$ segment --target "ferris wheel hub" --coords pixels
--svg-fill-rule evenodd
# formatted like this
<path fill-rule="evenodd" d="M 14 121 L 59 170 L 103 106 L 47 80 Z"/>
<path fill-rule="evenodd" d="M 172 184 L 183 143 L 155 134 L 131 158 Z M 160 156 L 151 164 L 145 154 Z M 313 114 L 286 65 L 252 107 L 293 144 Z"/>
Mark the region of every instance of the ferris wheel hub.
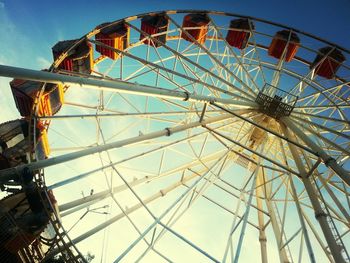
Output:
<path fill-rule="evenodd" d="M 294 108 L 294 106 L 297 101 L 298 97 L 282 90 L 269 84 L 265 84 L 262 90 L 258 94 L 255 101 L 259 106 L 260 110 L 264 113 L 276 119 L 290 115 Z"/>

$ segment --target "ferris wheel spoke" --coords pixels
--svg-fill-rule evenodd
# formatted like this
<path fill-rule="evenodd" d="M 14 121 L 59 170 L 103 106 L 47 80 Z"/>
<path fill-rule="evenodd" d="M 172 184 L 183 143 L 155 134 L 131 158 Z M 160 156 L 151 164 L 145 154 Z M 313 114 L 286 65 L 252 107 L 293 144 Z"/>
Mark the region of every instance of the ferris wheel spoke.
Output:
<path fill-rule="evenodd" d="M 350 82 L 346 82 L 344 83 L 338 84 L 335 86 L 324 88 L 321 90 L 314 92 L 314 93 L 299 97 L 298 100 L 298 101 L 302 102 L 301 101 L 307 100 L 316 96 L 317 96 L 321 95 L 325 93 L 331 95 L 336 99 L 340 101 L 338 103 L 342 102 L 343 103 L 350 104 L 342 97 L 348 92 L 345 88 L 344 90 L 344 94 L 337 95 L 339 94 L 336 93 L 338 93 L 342 90 L 344 86 L 348 86 L 350 83 Z"/>
<path fill-rule="evenodd" d="M 346 120 L 333 117 L 332 116 L 332 115 L 336 115 L 336 109 L 332 109 L 332 113 L 327 116 L 316 114 L 309 113 L 301 111 L 296 111 L 294 110 L 291 114 L 291 116 L 302 115 L 318 119 L 320 119 L 332 122 L 338 122 L 348 126 L 350 126 L 349 122 Z"/>
<path fill-rule="evenodd" d="M 323 98 L 318 95 L 317 95 L 313 97 L 308 101 L 303 103 L 306 103 L 303 105 L 307 105 L 308 104 L 314 106 L 327 106 L 325 107 L 316 107 L 310 111 L 309 112 L 309 113 L 313 113 L 315 114 L 323 112 L 321 111 L 326 111 L 328 108 L 334 110 L 342 119 L 347 120 L 347 118 L 348 118 L 344 112 L 344 111 L 346 107 L 343 107 L 343 105 L 349 107 L 350 105 L 342 104 L 335 104 L 334 101 L 328 101 L 330 100 L 326 97 Z M 300 104 L 300 102 L 297 103 Z"/>
<path fill-rule="evenodd" d="M 263 155 L 255 151 L 232 139 L 223 134 L 220 133 L 208 127 L 206 127 L 209 131 L 239 146 L 242 148 L 246 149 L 246 150 L 251 152 L 260 157 L 281 168 L 294 174 L 298 175 L 298 172 L 292 170 L 284 165 L 279 163 L 274 160 Z"/>
<path fill-rule="evenodd" d="M 278 87 L 279 85 L 281 73 L 281 69 L 283 68 L 286 55 L 287 55 L 287 50 L 289 46 L 291 39 L 292 34 L 292 30 L 289 30 L 288 38 L 282 53 L 281 56 L 276 65 L 276 70 L 273 74 L 271 85 L 275 87 Z"/>
<path fill-rule="evenodd" d="M 92 229 L 77 237 L 73 240 L 73 243 L 76 244 L 82 241 L 98 232 L 121 219 L 126 215 L 131 213 L 141 208 L 143 204 L 139 203 L 125 210 L 121 213 L 108 220 Z M 148 197 L 144 200 L 142 202 L 146 204 L 148 204 L 165 195 L 176 188 L 181 185 L 181 182 L 176 182 L 165 189 L 160 192 L 159 192 Z M 193 176 L 189 176 L 183 179 L 185 181 L 191 180 L 195 177 Z M 143 239 L 143 235 L 142 238 L 140 235 L 141 239 L 139 240 Z"/>
<path fill-rule="evenodd" d="M 245 75 L 251 82 L 255 88 L 255 90 L 253 90 L 250 86 L 248 82 L 246 83 L 250 91 L 251 89 L 252 94 L 257 94 L 259 90 L 259 87 L 250 73 L 247 69 L 242 63 L 241 59 L 237 56 L 232 47 L 231 47 L 223 36 L 222 32 L 221 31 L 216 24 L 212 18 L 210 18 L 211 23 L 215 30 L 218 35 L 219 38 L 224 42 L 225 46 L 225 47 L 235 59 L 237 61 L 237 65 L 239 65 L 242 69 L 244 71 Z"/>
<path fill-rule="evenodd" d="M 129 162 L 129 161 L 143 157 L 149 154 L 153 154 L 160 151 L 172 146 L 182 143 L 189 139 L 205 134 L 207 132 L 200 132 L 202 133 L 195 134 L 188 138 L 181 139 L 171 143 L 163 145 L 148 151 L 137 154 L 109 164 L 100 167 L 90 171 L 84 173 L 64 180 L 53 184 L 53 185 L 49 186 L 50 189 L 54 189 L 74 182 L 85 178 L 94 174 L 98 172 L 112 167 L 118 165 Z M 195 166 L 201 163 L 199 160 L 194 160 L 194 161 L 170 170 L 162 172 L 163 173 L 156 176 L 151 176 L 147 175 L 146 177 L 148 182 L 158 178 L 167 176 L 178 172 L 184 169 L 189 166 Z M 201 158 L 204 161 L 209 161 L 217 158 L 220 152 L 215 153 Z M 141 179 L 140 182 L 144 182 Z"/>
<path fill-rule="evenodd" d="M 310 121 L 304 118 L 300 118 L 300 117 L 295 116 L 291 118 L 294 119 L 298 119 L 296 120 L 300 121 L 304 122 L 313 126 L 321 129 L 322 130 L 326 131 L 330 134 L 334 134 L 346 139 L 350 139 L 350 136 L 344 133 L 348 131 L 343 124 L 340 129 L 339 127 L 340 132 L 336 130 L 335 130 L 324 125 L 321 125 L 312 121 Z"/>
<path fill-rule="evenodd" d="M 206 176 L 207 172 L 206 172 L 193 182 L 190 187 L 175 200 L 169 207 L 169 208 L 164 211 L 157 219 L 157 220 L 148 227 L 142 234 L 142 235 L 135 240 L 115 261 L 119 261 L 126 256 L 126 255 L 134 246 L 138 244 L 142 237 L 143 237 L 159 224 L 166 229 L 174 234 L 179 238 L 207 257 L 216 262 L 219 262 L 211 256 L 201 249 L 180 235 L 173 231 L 161 222 L 161 221 L 181 200 L 192 190 L 197 186 L 200 181 L 202 181 L 205 176 Z M 218 163 L 220 162 L 221 158 L 215 162 L 214 166 Z M 178 183 L 182 184 L 181 182 Z"/>
<path fill-rule="evenodd" d="M 256 57 L 255 62 L 257 62 L 257 65 L 259 68 L 263 82 L 263 86 L 264 85 L 267 83 L 268 83 L 266 76 L 266 75 L 263 69 L 262 62 L 259 45 L 257 43 L 256 37 L 256 33 L 252 27 L 252 20 L 248 18 L 249 29 L 252 34 L 251 38 L 252 40 L 253 41 L 249 42 L 248 47 L 251 47 L 251 60 L 254 56 Z M 244 56 L 246 60 L 246 58 L 248 57 Z"/>
<path fill-rule="evenodd" d="M 164 66 L 163 58 L 155 62 L 150 62 L 149 60 L 141 58 L 126 52 L 125 51 L 117 50 L 108 46 L 103 44 L 103 43 L 90 40 L 90 42 L 94 43 L 94 44 L 103 46 L 106 48 L 111 48 L 113 51 L 121 53 L 125 56 L 126 56 L 139 62 L 144 65 L 144 66 L 130 75 L 126 78 L 125 79 L 129 81 L 134 78 L 139 78 L 140 76 L 149 72 L 156 72 L 156 75 L 162 74 L 160 72 L 160 70 L 162 70 L 166 72 L 166 76 L 162 75 L 165 79 L 169 81 L 169 83 L 176 84 L 174 85 L 178 88 L 182 88 L 184 86 L 175 82 L 173 77 L 170 76 L 169 73 L 173 75 L 172 76 L 176 75 L 182 78 L 190 81 L 195 83 L 199 83 L 205 86 L 206 85 L 208 85 L 199 80 L 201 79 L 196 79 L 178 72 L 174 70 L 169 69 Z M 142 70 L 147 67 L 151 69 L 147 71 L 139 73 L 140 74 L 135 75 L 137 72 Z"/>
<path fill-rule="evenodd" d="M 316 136 L 327 144 L 331 146 L 338 151 L 342 152 L 345 156 L 350 155 L 350 151 L 342 147 L 341 146 L 340 144 L 333 141 L 324 136 L 322 136 L 320 132 L 314 129 L 313 129 L 309 126 L 307 126 L 303 125 L 301 121 L 297 121 L 298 125 L 304 129 L 308 131 L 312 134 Z"/>
<path fill-rule="evenodd" d="M 242 86 L 246 88 L 251 92 L 250 90 L 250 86 L 249 88 L 248 85 L 243 82 L 232 73 L 231 70 L 230 70 L 214 56 L 212 54 L 203 44 L 201 44 L 195 39 L 185 30 L 173 19 L 169 16 L 168 15 L 169 20 L 183 33 L 185 33 L 187 37 L 209 56 L 215 63 L 216 64 L 220 66 L 220 68 L 224 69 L 228 74 L 239 82 Z M 247 96 L 247 98 L 255 99 L 254 92 L 253 94 L 245 92 L 244 90 L 240 89 L 240 92 L 243 94 Z"/>
<path fill-rule="evenodd" d="M 203 187 L 204 189 L 205 185 L 203 185 L 201 190 L 193 189 L 192 193 L 187 193 L 191 196 L 187 206 L 179 213 L 181 206 L 184 205 L 184 202 L 181 203 L 173 213 L 169 219 L 166 224 L 168 227 L 172 227 L 191 207 L 196 200 L 201 196 L 205 198 L 207 200 L 220 207 L 225 209 L 227 211 L 232 212 L 215 201 L 210 198 L 206 197 L 204 194 Z M 158 235 L 154 240 L 153 245 L 154 246 L 166 232 L 168 230 L 164 228 Z M 191 172 L 199 177 L 204 173 L 207 173 L 211 171 L 208 167 L 205 167 L 206 171 L 200 171 L 199 173 L 191 170 L 192 169 L 187 169 Z M 224 159 L 223 163 L 227 158 L 226 153 L 219 158 L 220 160 Z M 206 177 L 202 178 L 207 182 L 213 184 L 213 181 L 212 181 Z M 187 188 L 189 188 L 186 183 L 182 184 Z M 218 175 L 216 173 L 215 176 L 217 180 Z M 182 200 L 185 201 L 185 199 Z M 196 196 L 193 195 L 195 194 Z"/>
<path fill-rule="evenodd" d="M 0 66 L 0 74 L 10 77 L 15 77 L 29 79 L 36 81 L 43 81 L 53 83 L 58 83 L 73 84 L 71 85 L 77 84 L 83 87 L 89 88 L 89 87 L 127 93 L 134 93 L 142 95 L 176 99 L 178 100 L 201 101 L 201 102 L 205 101 L 209 102 L 216 101 L 220 103 L 225 103 L 235 105 L 256 107 L 254 102 L 236 101 L 231 99 L 215 98 L 202 95 L 197 95 L 184 92 L 163 89 L 144 85 L 134 84 L 116 80 L 112 81 L 92 79 L 83 79 L 71 76 L 66 76 L 49 72 L 45 72 L 4 66 Z"/>
<path fill-rule="evenodd" d="M 259 124 L 249 119 L 239 115 L 232 111 L 214 103 L 212 103 L 214 106 L 226 112 L 251 124 L 254 126 L 259 128 L 269 133 L 286 141 L 290 142 L 295 145 L 301 148 L 302 148 L 312 154 L 317 155 L 315 151 L 298 143 L 294 141 L 289 140 L 283 136 L 274 131 Z"/>
<path fill-rule="evenodd" d="M 308 84 L 304 81 L 312 82 L 316 76 L 315 73 L 315 69 L 324 62 L 327 58 L 335 49 L 335 47 L 332 47 L 323 57 L 323 58 L 310 68 L 310 71 L 300 79 L 300 82 L 294 86 L 295 87 L 291 89 L 291 93 L 294 91 L 298 92 L 303 93 Z M 299 90 L 297 90 L 298 88 L 299 85 Z"/>
<path fill-rule="evenodd" d="M 226 85 L 239 93 L 241 93 L 247 96 L 247 99 L 255 99 L 255 97 L 249 94 L 247 94 L 239 88 L 232 85 L 232 83 L 225 80 L 225 79 L 221 78 L 216 74 L 215 74 L 199 64 L 198 61 L 196 62 L 190 59 L 183 53 L 181 53 L 173 49 L 167 45 L 158 40 L 147 33 L 139 29 L 133 25 L 129 23 L 128 22 L 128 26 L 129 26 L 140 33 L 150 38 L 156 43 L 160 45 L 172 53 L 174 57 L 178 59 L 180 58 L 184 61 L 185 61 L 195 67 L 193 71 L 195 72 L 197 68 L 206 73 L 226 84 Z M 125 55 L 126 56 L 132 56 L 128 53 L 124 52 L 120 50 L 115 50 L 116 51 L 121 53 Z M 181 26 L 180 26 L 175 22 L 177 27 L 181 28 Z M 114 50 L 110 47 L 107 46 L 105 47 Z M 171 71 L 171 70 L 167 68 L 163 70 L 167 70 Z M 224 90 L 226 91 L 222 91 L 222 92 L 227 93 L 228 91 Z M 196 57 L 199 58 L 199 52 Z M 177 72 L 174 69 L 173 72 Z M 228 72 L 232 73 L 228 69 Z M 93 42 L 92 40 L 89 41 Z M 174 22 L 174 20 L 171 21 Z"/>
<path fill-rule="evenodd" d="M 215 86 L 204 82 L 199 79 L 193 78 L 185 75 L 176 71 L 174 71 L 170 69 L 159 65 L 159 64 L 151 62 L 131 54 L 123 51 L 112 48 L 102 43 L 91 40 L 89 40 L 90 42 L 103 46 L 103 47 L 111 49 L 116 52 L 122 53 L 123 55 L 138 61 L 143 64 L 147 65 L 149 67 L 157 68 L 157 69 L 165 71 L 178 76 L 184 79 L 191 81 L 191 82 L 200 84 L 211 89 L 217 90 L 225 94 L 227 94 L 237 98 L 241 100 L 249 102 L 249 101 L 253 101 L 250 97 L 250 99 L 247 98 L 232 92 Z M 174 83 L 176 83 L 169 77 L 165 77 L 169 82 Z M 242 93 L 242 91 L 234 86 L 234 89 L 238 91 L 240 93 Z M 225 82 L 225 84 L 227 84 L 231 85 L 230 83 L 226 81 L 221 79 L 220 81 Z M 176 86 L 181 88 L 184 85 L 176 84 Z M 205 72 L 209 72 L 209 74 L 213 75 L 213 73 L 207 70 L 205 70 Z M 183 56 L 182 57 L 182 58 L 186 58 L 186 61 L 190 60 Z M 197 68 L 198 67 L 200 66 L 196 64 Z M 218 76 L 215 73 L 214 76 Z"/>
<path fill-rule="evenodd" d="M 295 108 L 296 109 L 300 109 L 317 110 L 321 110 L 332 109 L 336 109 L 341 108 L 346 109 L 350 108 L 350 106 L 345 104 L 339 104 L 337 105 L 316 105 L 304 106 L 300 106 L 296 105 Z M 345 115 L 341 115 L 342 117 Z"/>
<path fill-rule="evenodd" d="M 202 122 L 194 122 L 171 128 L 167 128 L 161 131 L 152 132 L 148 134 L 130 138 L 115 142 L 104 145 L 95 146 L 95 147 L 71 153 L 57 157 L 39 161 L 28 164 L 23 164 L 18 167 L 14 168 L 10 168 L 0 171 L 0 179 L 1 181 L 5 180 L 6 181 L 16 176 L 18 171 L 20 171 L 25 168 L 32 170 L 42 169 L 42 168 L 73 160 L 84 156 L 108 150 L 114 148 L 118 148 L 126 145 L 135 143 L 156 138 L 162 136 L 169 136 L 173 133 L 175 133 L 186 130 L 190 128 L 199 126 L 228 119 L 230 115 L 222 115 L 203 120 Z"/>
<path fill-rule="evenodd" d="M 295 95 L 299 94 L 303 94 L 306 88 L 309 87 L 313 87 L 309 84 L 312 83 L 315 77 L 316 77 L 315 73 L 315 69 L 313 66 L 313 68 L 309 70 L 306 74 L 302 75 L 298 75 L 300 76 L 300 79 L 298 83 L 294 85 L 295 86 L 290 89 L 290 93 Z"/>
<path fill-rule="evenodd" d="M 146 112 L 123 112 L 105 108 L 103 111 L 108 112 L 112 112 L 110 113 L 87 114 L 79 114 L 65 115 L 43 116 L 37 118 L 40 120 L 50 120 L 73 119 L 91 119 L 89 118 L 95 119 L 97 115 L 98 117 L 99 118 L 104 118 L 127 117 L 141 117 L 139 118 L 154 116 L 182 116 L 186 114 L 191 114 L 195 115 L 199 112 L 195 110 L 187 111 L 180 111 Z M 219 110 L 207 110 L 206 113 L 210 114 L 214 113 L 218 114 Z"/>

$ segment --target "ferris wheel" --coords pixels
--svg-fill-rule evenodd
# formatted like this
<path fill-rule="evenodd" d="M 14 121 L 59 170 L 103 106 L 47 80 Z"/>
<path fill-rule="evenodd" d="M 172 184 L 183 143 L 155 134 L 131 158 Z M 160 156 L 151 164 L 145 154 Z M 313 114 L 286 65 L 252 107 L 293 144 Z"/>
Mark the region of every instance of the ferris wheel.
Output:
<path fill-rule="evenodd" d="M 39 71 L 0 65 L 0 75 L 13 78 L 10 84 L 17 107 L 23 119 L 0 124 L 1 160 L 0 181 L 2 189 L 8 195 L 0 201 L 1 251 L 0 258 L 20 262 L 85 262 L 94 259 L 103 262 L 349 262 L 350 236 L 350 64 L 350 51 L 335 44 L 299 30 L 253 17 L 214 11 L 178 10 L 143 14 L 101 24 L 79 39 L 60 41 L 53 48 L 53 63 L 50 69 Z"/>

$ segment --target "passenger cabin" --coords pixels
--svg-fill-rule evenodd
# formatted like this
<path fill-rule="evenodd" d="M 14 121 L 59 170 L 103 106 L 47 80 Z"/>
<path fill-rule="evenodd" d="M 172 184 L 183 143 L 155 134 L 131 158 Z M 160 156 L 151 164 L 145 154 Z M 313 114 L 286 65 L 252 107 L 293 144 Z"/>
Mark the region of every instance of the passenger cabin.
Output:
<path fill-rule="evenodd" d="M 129 45 L 129 41 L 130 29 L 126 24 L 122 23 L 114 24 L 110 25 L 109 23 L 105 23 L 98 26 L 97 25 L 97 29 L 100 29 L 100 32 L 95 35 L 95 40 L 104 44 L 114 49 L 121 50 L 125 50 Z M 115 61 L 118 57 L 118 53 L 106 47 L 96 44 L 96 51 L 102 55 L 110 58 Z"/>
<path fill-rule="evenodd" d="M 250 21 L 247 19 L 234 19 L 236 20 L 231 20 L 229 29 L 226 36 L 226 40 L 230 46 L 235 47 L 239 49 L 244 49 L 247 47 L 249 39 L 251 35 L 251 31 L 255 29 L 254 24 Z"/>
<path fill-rule="evenodd" d="M 340 66 L 345 60 L 346 59 L 344 55 L 339 50 L 332 47 L 325 47 L 320 49 L 319 48 L 319 52 L 312 64 L 310 65 L 310 69 L 315 67 L 315 74 L 316 74 L 325 78 L 330 79 L 334 78 L 336 73 Z"/>
<path fill-rule="evenodd" d="M 286 62 L 290 62 L 294 57 L 300 45 L 300 40 L 297 34 L 288 30 L 281 30 L 283 31 L 278 31 L 275 35 L 269 47 L 268 52 L 269 55 L 278 59 L 280 59 L 284 53 L 284 59 Z"/>
<path fill-rule="evenodd" d="M 203 44 L 206 40 L 208 29 L 208 25 L 210 21 L 210 20 L 207 14 L 189 14 L 184 17 L 182 26 L 186 30 L 181 33 L 181 37 L 186 40 L 191 42 L 195 42 L 186 34 L 186 32 L 194 38 L 199 44 Z M 186 29 L 187 28 L 192 28 L 190 29 Z"/>
<path fill-rule="evenodd" d="M 44 84 L 45 83 L 26 80 L 19 79 L 15 79 L 10 82 L 11 90 L 18 110 L 21 116 L 25 117 L 31 115 L 35 99 L 39 94 Z M 51 116 L 57 113 L 60 109 L 64 102 L 64 97 L 63 88 L 62 84 L 56 84 L 46 83 L 44 90 L 39 102 L 37 116 Z"/>
<path fill-rule="evenodd" d="M 164 15 L 161 15 L 158 14 L 154 15 L 150 15 L 144 16 L 141 20 L 141 30 L 146 33 L 150 35 L 153 35 L 158 34 L 155 36 L 153 36 L 153 38 L 164 44 L 166 43 L 166 39 L 167 35 L 166 32 L 168 29 L 169 22 L 168 18 Z M 161 44 L 148 38 L 148 36 L 144 34 L 141 33 L 140 36 L 140 40 L 146 39 L 143 42 L 143 43 L 157 47 L 161 46 Z"/>
<path fill-rule="evenodd" d="M 19 119 L 0 124 L 0 142 L 1 146 L 0 161 L 0 169 L 4 169 L 16 166 L 27 162 L 27 158 L 26 154 L 32 152 L 33 148 L 29 138 L 29 122 L 25 119 Z M 44 126 L 39 122 L 38 122 L 35 130 L 37 143 L 36 142 L 35 150 L 37 154 L 37 159 L 43 159 L 47 158 L 50 152 L 46 130 Z"/>
<path fill-rule="evenodd" d="M 79 40 L 68 40 L 66 41 L 61 41 L 54 45 L 52 49 L 53 53 L 54 60 L 60 59 L 60 56 L 64 55 L 65 52 L 67 52 L 67 56 L 60 62 L 57 68 L 59 69 L 86 74 L 91 74 L 93 67 L 93 60 L 92 47 L 90 43 L 85 40 L 76 45 L 74 44 Z"/>
<path fill-rule="evenodd" d="M 40 242 L 39 235 L 44 232 L 55 209 L 50 194 L 46 194 L 44 190 L 37 187 L 34 182 L 30 182 L 16 193 L 8 196 L 0 201 L 0 256 L 6 251 L 10 258 L 14 258 L 19 257 L 21 249 L 26 249 L 29 254 L 30 246 L 36 246 L 44 251 L 43 244 L 37 246 L 36 242 Z M 8 261 L 11 262 L 18 262 L 16 261 Z"/>

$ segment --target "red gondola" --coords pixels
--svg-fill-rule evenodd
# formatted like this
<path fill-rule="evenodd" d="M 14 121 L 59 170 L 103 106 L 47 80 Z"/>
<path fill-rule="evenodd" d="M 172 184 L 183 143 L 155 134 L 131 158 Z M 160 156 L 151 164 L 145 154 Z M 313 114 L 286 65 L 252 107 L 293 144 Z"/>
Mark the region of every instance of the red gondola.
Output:
<path fill-rule="evenodd" d="M 142 18 L 141 21 L 141 30 L 150 35 L 159 34 L 161 35 L 155 36 L 153 37 L 165 45 L 166 42 L 166 33 L 162 33 L 167 31 L 168 29 L 169 22 L 168 18 L 164 15 L 160 15 L 156 14 L 158 15 L 148 15 Z M 149 40 L 151 39 L 146 39 L 142 42 L 149 45 L 151 44 L 156 47 L 162 46 L 160 45 L 162 44 Z M 140 40 L 142 40 L 147 37 L 147 36 L 141 33 L 140 36 Z"/>
<path fill-rule="evenodd" d="M 31 115 L 31 113 L 35 99 L 38 95 L 44 83 L 32 81 L 19 79 L 15 79 L 10 82 L 11 88 L 16 105 L 17 108 L 22 116 L 26 117 Z M 60 109 L 64 102 L 64 98 L 63 87 L 61 84 L 56 84 L 46 83 L 44 91 L 39 102 L 37 116 L 51 116 L 57 113 Z"/>
<path fill-rule="evenodd" d="M 111 25 L 107 25 L 110 23 L 105 23 L 98 26 L 97 28 L 101 28 L 101 32 L 97 33 L 95 37 L 96 41 L 100 42 L 112 48 L 124 51 L 129 45 L 129 33 L 130 29 L 126 24 L 122 23 Z M 108 48 L 100 46 L 101 45 L 96 45 L 96 51 L 100 53 L 101 55 L 106 56 L 114 60 L 118 59 L 118 53 Z"/>
<path fill-rule="evenodd" d="M 294 57 L 297 52 L 298 49 L 300 44 L 300 40 L 297 34 L 293 32 L 291 32 L 287 30 L 283 30 L 278 32 L 277 32 L 272 41 L 269 47 L 268 52 L 269 55 L 278 59 L 282 58 L 283 53 L 286 48 L 285 58 L 283 59 L 287 62 L 290 62 Z M 287 45 L 288 42 L 288 47 Z"/>
<path fill-rule="evenodd" d="M 316 74 L 325 78 L 330 79 L 334 78 L 335 75 L 340 66 L 345 60 L 345 56 L 339 50 L 332 47 L 326 47 L 319 49 L 319 53 L 316 57 L 312 64 L 310 65 L 310 69 L 316 66 L 315 70 L 315 74 Z"/>
<path fill-rule="evenodd" d="M 186 32 L 194 38 L 199 44 L 203 44 L 206 40 L 206 38 L 208 30 L 208 25 L 210 21 L 210 20 L 207 14 L 189 14 L 184 17 L 184 18 L 182 26 L 183 28 L 187 28 L 187 27 L 192 28 L 194 29 L 186 29 Z M 193 40 L 184 32 L 182 32 L 181 35 L 182 38 L 188 41 L 193 42 Z"/>
<path fill-rule="evenodd" d="M 86 74 L 90 74 L 92 72 L 93 64 L 92 45 L 85 40 L 76 45 L 72 49 L 71 47 L 79 40 L 69 40 L 65 41 L 61 41 L 52 47 L 53 55 L 55 61 L 65 52 L 69 53 L 58 66 L 58 69 L 62 69 L 68 71 L 72 71 Z"/>
<path fill-rule="evenodd" d="M 255 29 L 254 24 L 250 21 L 247 19 L 235 19 L 230 22 L 230 28 L 227 33 L 226 40 L 230 46 L 231 46 L 235 47 L 239 49 L 243 49 L 247 47 L 249 39 L 251 35 L 251 31 Z"/>

